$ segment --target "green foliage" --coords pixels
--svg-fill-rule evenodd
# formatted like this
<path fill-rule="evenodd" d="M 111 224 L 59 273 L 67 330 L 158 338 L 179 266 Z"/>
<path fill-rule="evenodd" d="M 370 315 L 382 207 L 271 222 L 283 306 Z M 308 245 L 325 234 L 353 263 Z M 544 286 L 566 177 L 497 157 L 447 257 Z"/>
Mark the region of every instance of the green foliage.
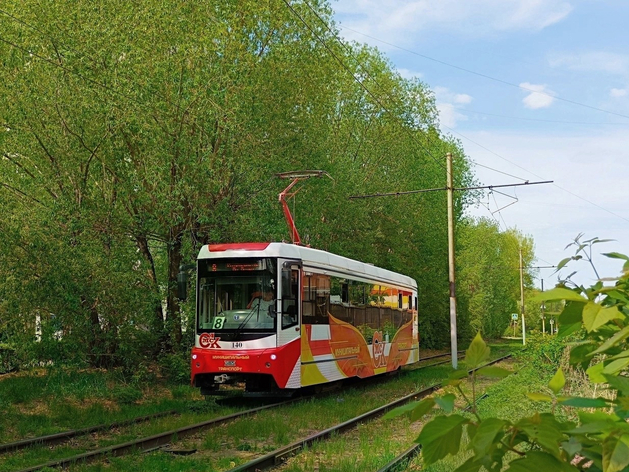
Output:
<path fill-rule="evenodd" d="M 515 352 L 513 356 L 523 364 L 533 367 L 541 372 L 553 372 L 558 369 L 566 346 L 566 339 L 559 336 L 544 335 L 540 333 L 534 333 L 527 336 L 527 344 L 522 349 Z"/>
<path fill-rule="evenodd" d="M 537 301 L 563 300 L 564 308 L 559 319 L 570 325 L 578 325 L 578 330 L 568 330 L 563 334 L 579 332 L 579 341 L 572 350 L 569 361 L 573 366 L 586 368 L 592 382 L 605 384 L 614 394 L 607 398 L 563 396 L 567 381 L 562 368 L 557 369 L 547 385 L 548 392 L 528 392 L 529 399 L 552 406 L 552 412 L 538 412 L 514 421 L 495 418 L 483 418 L 476 412 L 475 397 L 468 400 L 473 413 L 473 417 L 464 417 L 456 414 L 437 416 L 425 424 L 417 440 L 421 443 L 424 462 L 429 465 L 449 455 L 459 454 L 463 433 L 468 435 L 471 457 L 456 470 L 460 472 L 486 470 L 528 471 L 532 470 L 620 472 L 629 468 L 629 382 L 623 374 L 629 363 L 629 271 L 625 270 L 612 287 L 599 282 L 589 288 L 577 287 L 571 290 L 561 286 L 538 295 Z M 472 342 L 466 354 L 467 366 L 479 366 L 488 356 L 488 348 L 478 335 Z M 403 412 L 416 419 L 428 413 L 442 402 L 435 398 L 425 400 L 405 408 Z M 559 407 L 579 408 L 578 423 L 563 419 L 555 410 Z M 551 364 L 557 363 L 547 353 L 561 350 L 554 340 L 544 344 L 547 348 L 537 356 L 547 358 Z M 461 381 L 468 375 L 463 371 L 455 371 L 450 378 L 450 384 L 456 386 L 463 398 L 467 400 L 460 388 Z M 577 247 L 577 254 L 595 242 L 603 242 L 595 238 Z M 627 260 L 623 255 L 614 253 L 613 258 Z M 470 378 L 474 386 L 474 373 Z"/>
<path fill-rule="evenodd" d="M 184 352 L 191 342 L 182 331 L 195 302 L 180 303 L 173 294 L 179 265 L 193 260 L 201 245 L 216 242 L 283 240 L 287 235 L 277 197 L 285 183 L 272 178 L 279 171 L 325 168 L 339 184 L 314 179 L 303 186 L 292 204 L 305 243 L 405 273 L 419 281 L 422 343 L 433 347 L 447 343 L 447 291 L 445 202 L 441 195 L 430 194 L 394 199 L 347 200 L 352 195 L 443 186 L 445 152 L 454 152 L 454 185 L 462 187 L 472 180 L 469 163 L 459 142 L 440 134 L 434 95 L 421 81 L 403 79 L 378 51 L 355 43 L 343 48 L 332 39 L 336 33 L 329 2 L 293 5 L 301 17 L 314 28 L 324 44 L 281 2 L 185 2 L 148 0 L 141 2 L 102 1 L 96 9 L 90 0 L 58 0 L 43 8 L 34 0 L 3 1 L 0 82 L 0 280 L 0 332 L 14 344 L 23 362 L 84 363 L 99 367 L 123 367 L 130 373 L 134 365 L 167 352 Z M 47 331 L 41 344 L 33 345 L 35 316 L 58 321 L 63 340 L 56 343 Z M 460 218 L 467 195 L 456 193 L 456 215 Z M 366 75 L 369 94 L 354 78 Z"/>
<path fill-rule="evenodd" d="M 188 352 L 181 354 L 167 354 L 161 357 L 159 361 L 159 364 L 162 374 L 167 381 L 173 384 L 189 384 L 191 375 L 189 357 Z"/>
<path fill-rule="evenodd" d="M 121 385 L 115 387 L 111 392 L 111 398 L 121 404 L 132 404 L 136 403 L 143 398 L 143 394 L 141 390 L 135 386 L 129 385 Z"/>
<path fill-rule="evenodd" d="M 471 334 L 479 331 L 487 338 L 499 338 L 509 325 L 512 313 L 519 313 L 520 294 L 519 259 L 519 251 L 522 250 L 524 273 L 524 287 L 532 287 L 534 273 L 529 268 L 534 258 L 533 241 L 514 230 L 501 232 L 498 223 L 486 219 L 473 220 L 465 220 L 458 226 L 457 285 L 462 313 L 468 317 Z M 527 317 L 527 325 L 534 326 L 537 314 Z"/>

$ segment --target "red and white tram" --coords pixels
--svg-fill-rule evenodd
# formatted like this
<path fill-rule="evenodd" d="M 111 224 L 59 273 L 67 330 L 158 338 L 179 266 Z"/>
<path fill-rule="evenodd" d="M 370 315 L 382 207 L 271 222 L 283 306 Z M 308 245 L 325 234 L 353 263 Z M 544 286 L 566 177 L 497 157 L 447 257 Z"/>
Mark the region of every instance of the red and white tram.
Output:
<path fill-rule="evenodd" d="M 226 378 L 244 382 L 246 393 L 287 393 L 303 387 L 319 385 L 351 377 L 363 378 L 393 371 L 418 360 L 417 283 L 410 277 L 323 251 L 294 244 L 278 243 L 211 244 L 202 248 L 197 259 L 197 302 L 195 346 L 192 350 L 191 381 L 204 394 L 215 393 Z"/>

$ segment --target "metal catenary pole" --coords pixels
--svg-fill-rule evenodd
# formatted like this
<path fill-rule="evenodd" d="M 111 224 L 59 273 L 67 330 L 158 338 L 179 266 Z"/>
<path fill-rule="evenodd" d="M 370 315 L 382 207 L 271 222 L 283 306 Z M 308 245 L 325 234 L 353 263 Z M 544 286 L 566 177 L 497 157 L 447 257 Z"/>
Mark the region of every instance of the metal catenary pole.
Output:
<path fill-rule="evenodd" d="M 452 159 L 452 153 L 446 153 L 447 167 L 447 199 L 448 221 L 448 251 L 449 273 L 450 327 L 452 365 L 455 370 L 458 366 L 457 357 L 457 323 L 455 277 L 455 256 L 454 233 L 453 184 Z"/>
<path fill-rule="evenodd" d="M 523 183 L 455 188 L 453 184 L 452 153 L 446 153 L 447 164 L 446 168 L 447 176 L 446 187 L 406 191 L 349 196 L 349 199 L 358 199 L 393 196 L 397 196 L 431 192 L 436 191 L 446 191 L 448 198 L 448 235 L 449 283 L 450 305 L 450 323 L 452 366 L 456 369 L 458 365 L 457 358 L 457 325 L 456 302 L 455 265 L 454 226 L 453 195 L 454 191 L 459 191 L 508 187 L 526 186 L 550 183 L 554 181 L 545 181 L 533 182 L 527 181 Z"/>
<path fill-rule="evenodd" d="M 524 294 L 523 271 L 523 266 L 522 249 L 520 246 L 519 251 L 519 260 L 520 282 L 521 298 L 520 302 L 521 308 L 522 330 L 522 335 L 523 345 L 527 344 L 526 343 L 525 324 L 525 315 Z"/>

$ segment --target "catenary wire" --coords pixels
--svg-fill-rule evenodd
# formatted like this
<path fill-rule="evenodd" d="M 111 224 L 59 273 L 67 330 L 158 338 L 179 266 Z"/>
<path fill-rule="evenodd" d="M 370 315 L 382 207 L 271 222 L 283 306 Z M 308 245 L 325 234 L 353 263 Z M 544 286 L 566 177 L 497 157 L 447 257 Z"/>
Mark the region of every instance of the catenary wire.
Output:
<path fill-rule="evenodd" d="M 372 93 L 343 61 L 330 49 L 326 43 L 313 29 L 305 20 L 292 6 L 288 0 L 282 0 L 286 5 L 300 20 L 313 35 L 332 55 L 337 61 L 372 98 L 376 101 L 385 112 L 391 113 L 385 105 Z M 306 0 L 304 3 L 309 9 L 332 35 L 337 42 L 353 57 L 371 80 L 382 89 L 383 88 L 370 74 L 349 48 L 310 5 Z M 415 136 L 411 134 L 412 139 L 418 142 L 420 147 L 425 150 L 430 157 L 447 172 L 445 166 L 427 149 L 417 141 Z M 498 213 L 506 227 L 506 223 L 500 212 L 501 208 L 495 212 L 491 212 L 490 208 L 486 208 L 491 218 L 495 219 L 500 225 L 500 221 L 494 213 Z M 478 197 L 473 196 L 473 198 L 479 205 L 484 206 Z M 497 172 L 503 173 L 495 169 L 491 169 Z M 420 193 L 419 192 L 404 192 L 407 193 Z M 525 178 L 520 180 L 526 181 Z"/>
<path fill-rule="evenodd" d="M 445 106 L 457 110 L 467 112 L 473 114 L 483 115 L 501 118 L 534 122 L 559 124 L 582 125 L 592 126 L 607 125 L 628 126 L 629 123 L 611 122 L 593 122 L 573 121 L 551 120 L 535 118 L 520 117 L 483 112 L 463 107 L 458 107 L 450 103 L 442 103 L 438 106 Z"/>
<path fill-rule="evenodd" d="M 409 53 L 449 67 L 490 80 L 523 90 L 530 92 L 538 93 L 544 95 L 575 105 L 605 113 L 629 119 L 629 115 L 622 114 L 592 106 L 544 92 L 535 90 L 497 78 L 452 64 L 446 62 L 402 47 L 382 40 L 358 31 L 341 25 L 341 28 L 364 36 L 387 45 Z"/>

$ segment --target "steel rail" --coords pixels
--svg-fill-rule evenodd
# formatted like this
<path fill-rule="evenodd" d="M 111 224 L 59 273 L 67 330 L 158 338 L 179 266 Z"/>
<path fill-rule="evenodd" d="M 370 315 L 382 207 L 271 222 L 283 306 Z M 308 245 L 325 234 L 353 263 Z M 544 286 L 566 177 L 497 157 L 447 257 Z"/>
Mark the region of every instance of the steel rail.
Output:
<path fill-rule="evenodd" d="M 396 457 L 390 462 L 378 470 L 377 472 L 391 472 L 394 470 L 399 471 L 402 464 L 407 463 L 420 453 L 421 449 L 421 444 L 416 443 Z M 479 401 L 489 396 L 485 393 L 476 400 Z M 471 405 L 469 405 L 462 411 L 469 411 Z"/>
<path fill-rule="evenodd" d="M 437 390 L 443 387 L 441 382 L 401 398 L 332 427 L 314 434 L 306 438 L 292 443 L 251 461 L 231 469 L 227 472 L 256 472 L 283 464 L 285 459 L 296 454 L 306 447 L 311 445 L 319 441 L 327 439 L 339 433 L 352 429 L 361 422 L 372 420 L 380 416 L 393 408 L 400 406 L 414 399 L 424 397 Z M 472 372 L 486 366 L 497 363 L 512 356 L 508 354 L 475 369 L 469 371 Z"/>
<path fill-rule="evenodd" d="M 47 467 L 66 467 L 76 462 L 83 461 L 87 462 L 106 455 L 115 456 L 121 456 L 132 452 L 153 450 L 171 443 L 175 439 L 186 437 L 199 431 L 213 427 L 239 417 L 256 413 L 260 411 L 306 399 L 311 397 L 298 397 L 293 399 L 232 414 L 147 437 L 95 450 L 23 469 L 18 472 L 30 472 L 40 470 Z M 0 445 L 0 453 L 22 449 L 30 446 L 42 444 L 51 445 L 61 443 L 72 437 L 89 434 L 96 431 L 116 427 L 112 425 L 100 425 L 95 427 L 69 431 L 46 436 L 19 441 L 12 443 Z M 420 359 L 417 362 L 439 357 L 450 356 L 450 352 Z M 419 367 L 424 368 L 438 365 L 449 361 L 445 361 Z M 408 397 L 413 398 L 422 392 L 418 392 Z M 129 425 L 135 420 L 128 420 Z"/>
<path fill-rule="evenodd" d="M 418 362 L 421 362 L 427 360 L 438 358 L 440 357 L 451 356 L 451 353 L 449 352 L 445 353 L 430 356 L 418 359 L 417 363 Z M 464 350 L 462 351 L 458 351 L 459 356 L 460 355 L 465 352 Z"/>
<path fill-rule="evenodd" d="M 76 455 L 67 458 L 56 460 L 22 469 L 17 472 L 33 472 L 46 468 L 67 467 L 78 462 L 88 462 L 104 456 L 112 456 L 116 457 L 138 451 L 145 452 L 159 448 L 179 439 L 192 435 L 202 430 L 217 426 L 231 420 L 239 417 L 253 414 L 263 410 L 272 408 L 302 400 L 302 398 L 297 398 L 286 401 L 263 406 L 252 409 L 223 416 L 173 430 L 111 446 L 102 448 Z"/>
<path fill-rule="evenodd" d="M 69 430 L 33 438 L 25 439 L 9 443 L 0 444 L 0 454 L 15 451 L 36 445 L 43 445 L 48 446 L 60 444 L 67 441 L 72 438 L 87 435 L 95 432 L 123 427 L 148 421 L 157 418 L 179 414 L 178 410 L 168 410 L 170 411 L 161 412 L 112 423 L 93 426 L 75 430 Z"/>

